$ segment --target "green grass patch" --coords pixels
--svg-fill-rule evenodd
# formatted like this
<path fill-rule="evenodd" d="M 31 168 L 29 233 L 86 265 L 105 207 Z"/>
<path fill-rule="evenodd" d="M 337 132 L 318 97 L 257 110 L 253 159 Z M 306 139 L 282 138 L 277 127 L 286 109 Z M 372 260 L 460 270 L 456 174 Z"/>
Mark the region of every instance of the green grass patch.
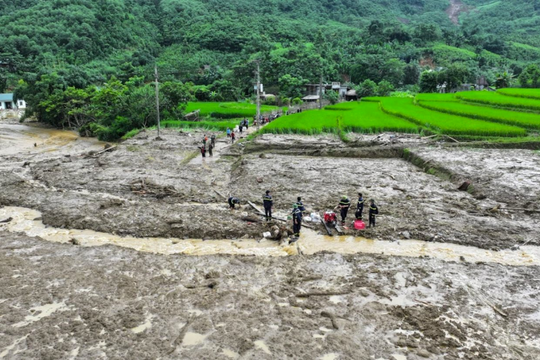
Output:
<path fill-rule="evenodd" d="M 512 137 L 521 136 L 525 136 L 526 132 L 524 129 L 514 126 L 490 122 L 482 120 L 476 120 L 465 117 L 438 112 L 414 105 L 410 99 L 390 98 L 385 98 L 382 102 L 382 107 L 385 112 L 411 121 L 432 131 L 450 135 L 492 136 L 507 136 Z"/>
<path fill-rule="evenodd" d="M 221 119 L 242 118 L 246 117 L 250 118 L 256 115 L 256 104 L 229 102 L 192 102 L 187 105 L 185 112 L 188 113 L 199 110 L 202 117 L 211 117 Z M 261 105 L 261 113 L 268 113 L 274 111 L 282 110 L 285 112 L 288 108 L 280 108 L 275 106 Z"/>
<path fill-rule="evenodd" d="M 387 114 L 382 111 L 378 102 L 350 102 L 329 106 L 322 110 L 313 110 L 281 117 L 261 129 L 261 133 L 290 134 L 303 134 L 310 135 L 324 133 L 334 133 L 343 138 L 346 132 L 369 133 L 376 133 L 390 131 L 394 132 L 413 133 L 417 133 L 419 130 L 418 126 L 406 120 Z"/>
<path fill-rule="evenodd" d="M 522 109 L 537 111 L 540 111 L 540 100 L 529 99 L 502 95 L 495 92 L 477 91 L 472 91 L 468 92 L 462 92 L 456 93 L 456 97 L 464 101 L 478 103 L 487 105 L 507 108 Z"/>
<path fill-rule="evenodd" d="M 227 128 L 233 129 L 239 123 L 236 121 L 177 121 L 169 120 L 161 123 L 163 128 L 178 128 L 191 129 L 198 128 L 217 131 L 226 131 Z"/>
<path fill-rule="evenodd" d="M 120 139 L 125 140 L 129 139 L 139 134 L 141 130 L 142 129 L 134 129 L 130 131 L 123 136 L 121 137 L 123 138 Z"/>
<path fill-rule="evenodd" d="M 426 93 L 420 93 L 422 94 L 417 94 L 415 98 L 415 101 L 427 101 L 446 102 L 459 102 L 459 99 L 458 99 L 452 94 Z"/>
<path fill-rule="evenodd" d="M 540 115 L 538 114 L 513 111 L 487 107 L 488 106 L 479 106 L 462 103 L 450 102 L 420 101 L 419 105 L 428 109 L 455 115 L 462 116 L 475 119 L 479 119 L 524 127 L 532 129 L 540 129 Z"/>
<path fill-rule="evenodd" d="M 504 88 L 506 89 L 501 89 L 496 92 L 502 95 L 523 98 L 527 98 L 540 100 L 540 89 L 532 89 L 512 88 Z"/>
<path fill-rule="evenodd" d="M 420 131 L 417 125 L 401 118 L 390 115 L 382 111 L 380 103 L 370 102 L 362 102 L 360 103 L 356 103 L 356 108 L 349 112 L 344 112 L 341 122 L 341 126 L 343 130 L 352 132 L 365 133 L 395 132 L 408 133 L 416 133 Z M 411 101 L 411 99 L 405 98 L 406 100 Z"/>

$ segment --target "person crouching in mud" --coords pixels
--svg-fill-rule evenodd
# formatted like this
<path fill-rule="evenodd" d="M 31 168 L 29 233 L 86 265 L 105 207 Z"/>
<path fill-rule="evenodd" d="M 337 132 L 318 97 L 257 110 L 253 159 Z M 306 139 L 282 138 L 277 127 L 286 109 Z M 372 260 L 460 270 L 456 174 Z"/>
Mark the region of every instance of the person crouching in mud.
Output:
<path fill-rule="evenodd" d="M 239 205 L 240 203 L 240 199 L 231 196 L 231 197 L 228 198 L 228 202 L 230 210 L 234 210 L 235 209 L 235 205 Z"/>

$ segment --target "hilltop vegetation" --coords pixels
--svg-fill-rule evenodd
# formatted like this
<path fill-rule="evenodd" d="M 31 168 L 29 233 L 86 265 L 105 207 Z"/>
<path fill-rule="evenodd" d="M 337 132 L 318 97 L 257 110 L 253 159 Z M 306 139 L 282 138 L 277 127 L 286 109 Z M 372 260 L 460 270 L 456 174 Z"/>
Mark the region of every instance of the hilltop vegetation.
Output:
<path fill-rule="evenodd" d="M 278 103 L 303 96 L 303 84 L 318 81 L 321 75 L 328 81 L 350 81 L 362 96 L 385 95 L 394 90 L 417 91 L 433 91 L 437 84 L 457 85 L 462 82 L 473 82 L 482 74 L 493 85 L 507 86 L 513 83 L 535 88 L 540 85 L 540 47 L 540 0 L 519 0 L 503 1 L 467 0 L 468 9 L 459 15 L 460 26 L 455 26 L 445 12 L 449 6 L 448 0 L 357 0 L 310 0 L 294 1 L 233 0 L 226 2 L 211 0 L 17 0 L 4 3 L 0 23 L 0 91 L 16 90 L 16 95 L 28 100 L 30 112 L 36 113 L 39 119 L 57 125 L 72 124 L 51 114 L 55 99 L 71 99 L 74 90 L 82 90 L 89 95 L 100 91 L 104 84 L 118 82 L 127 87 L 127 105 L 133 96 L 141 101 L 150 93 L 154 63 L 159 67 L 160 80 L 182 89 L 183 101 L 233 101 L 252 97 L 255 59 L 261 60 L 261 74 L 266 91 L 277 95 Z M 110 131 L 112 138 L 139 124 L 152 124 L 151 116 L 132 113 L 122 119 L 121 131 Z M 117 122 L 116 115 L 91 110 L 86 122 L 97 123 L 103 133 Z M 184 111 L 184 104 L 173 104 L 168 112 L 171 121 Z M 420 75 L 426 70 L 437 70 L 424 77 Z M 84 100 L 86 112 L 93 102 Z M 77 107 L 72 113 L 82 113 Z"/>

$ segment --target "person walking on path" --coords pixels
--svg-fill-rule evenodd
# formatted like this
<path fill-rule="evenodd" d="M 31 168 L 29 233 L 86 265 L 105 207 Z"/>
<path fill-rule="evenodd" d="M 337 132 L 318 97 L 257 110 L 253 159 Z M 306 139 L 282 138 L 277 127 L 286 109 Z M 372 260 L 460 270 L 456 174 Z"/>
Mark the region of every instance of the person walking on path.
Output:
<path fill-rule="evenodd" d="M 356 219 L 361 220 L 362 220 L 364 205 L 365 201 L 363 198 L 363 197 L 362 193 L 358 193 L 359 198 L 358 199 L 357 204 L 357 208 L 355 214 Z"/>
<path fill-rule="evenodd" d="M 272 214 L 273 200 L 269 189 L 265 193 L 263 197 L 263 205 L 264 205 L 266 221 L 270 221 L 272 218 Z"/>
<path fill-rule="evenodd" d="M 292 214 L 293 224 L 293 235 L 294 239 L 290 242 L 294 242 L 297 241 L 300 235 L 302 219 L 302 212 L 299 208 L 296 202 L 293 206 Z"/>
<path fill-rule="evenodd" d="M 213 147 L 214 147 L 212 142 L 210 142 L 208 146 L 208 150 L 210 158 L 211 157 L 213 157 Z"/>
<path fill-rule="evenodd" d="M 200 149 L 202 157 L 205 158 L 206 156 L 206 148 L 203 146 L 202 146 L 198 149 Z"/>
<path fill-rule="evenodd" d="M 372 199 L 370 200 L 369 215 L 369 227 L 375 227 L 376 219 L 376 214 L 377 216 L 379 212 L 374 200 Z"/>
<path fill-rule="evenodd" d="M 216 135 L 214 134 L 212 134 L 210 140 L 211 138 L 211 143 L 213 147 L 215 147 L 216 137 Z"/>
<path fill-rule="evenodd" d="M 231 137 L 231 129 L 228 127 L 226 131 L 227 137 Z"/>
<path fill-rule="evenodd" d="M 349 198 L 345 195 L 343 195 L 339 204 L 337 207 L 340 209 L 341 219 L 342 217 L 342 226 L 343 224 L 344 226 L 347 215 L 349 209 L 351 205 L 351 202 Z"/>
<path fill-rule="evenodd" d="M 231 143 L 234 144 L 235 138 L 235 134 L 233 130 L 231 133 Z"/>

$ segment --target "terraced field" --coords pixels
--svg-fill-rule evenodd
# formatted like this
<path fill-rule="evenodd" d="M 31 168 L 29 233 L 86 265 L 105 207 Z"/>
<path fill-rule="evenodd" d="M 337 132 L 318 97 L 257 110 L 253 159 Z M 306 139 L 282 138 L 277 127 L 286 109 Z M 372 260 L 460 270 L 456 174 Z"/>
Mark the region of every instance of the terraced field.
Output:
<path fill-rule="evenodd" d="M 520 127 L 473 119 L 430 110 L 414 104 L 412 100 L 400 98 L 386 98 L 381 101 L 383 111 L 393 115 L 398 116 L 411 121 L 434 132 L 452 135 L 486 136 L 511 137 L 526 136 L 526 131 Z"/>
<path fill-rule="evenodd" d="M 363 101 L 364 102 L 349 102 L 327 107 L 322 110 L 317 110 L 307 111 L 279 118 L 262 129 L 261 132 L 266 133 L 287 134 L 285 133 L 308 134 L 316 134 L 324 132 L 328 132 L 335 133 L 341 131 L 347 131 L 361 133 L 376 133 L 390 131 L 409 133 L 414 133 L 419 131 L 418 126 L 406 120 L 387 114 L 382 111 L 379 103 Z"/>
<path fill-rule="evenodd" d="M 496 92 L 499 93 L 499 94 L 509 96 L 524 98 L 528 98 L 540 100 L 540 89 L 524 89 L 508 88 L 506 89 L 501 89 Z"/>
<path fill-rule="evenodd" d="M 511 108 L 521 110 L 528 110 L 538 112 L 540 112 L 540 100 L 537 100 L 523 97 L 507 96 L 502 93 L 498 93 L 481 91 L 472 91 L 468 92 L 464 92 L 456 93 L 455 97 L 465 102 L 477 103 L 496 107 L 507 108 Z"/>
<path fill-rule="evenodd" d="M 279 118 L 261 129 L 259 133 L 292 134 L 301 134 L 310 135 L 324 133 L 336 133 L 341 135 L 348 132 L 363 133 L 375 133 L 388 132 L 450 135 L 464 140 L 481 139 L 534 137 L 540 129 L 540 90 L 532 89 L 502 89 L 497 92 L 479 91 L 462 92 L 455 94 L 419 94 L 414 98 L 375 97 L 365 98 L 360 102 L 346 102 L 326 107 L 322 110 L 310 110 Z M 236 126 L 239 118 L 247 117 L 251 118 L 255 112 L 255 105 L 244 103 L 191 103 L 186 111 L 199 109 L 206 120 L 201 122 L 169 121 L 164 122 L 165 127 L 200 127 L 223 131 L 227 128 Z M 263 112 L 286 110 L 265 105 Z"/>
<path fill-rule="evenodd" d="M 456 102 L 418 101 L 419 105 L 427 109 L 455 115 L 462 116 L 474 119 L 481 119 L 489 121 L 502 123 L 519 126 L 531 129 L 540 129 L 540 114 L 526 113 L 494 108 L 486 106 L 480 106 Z"/>

